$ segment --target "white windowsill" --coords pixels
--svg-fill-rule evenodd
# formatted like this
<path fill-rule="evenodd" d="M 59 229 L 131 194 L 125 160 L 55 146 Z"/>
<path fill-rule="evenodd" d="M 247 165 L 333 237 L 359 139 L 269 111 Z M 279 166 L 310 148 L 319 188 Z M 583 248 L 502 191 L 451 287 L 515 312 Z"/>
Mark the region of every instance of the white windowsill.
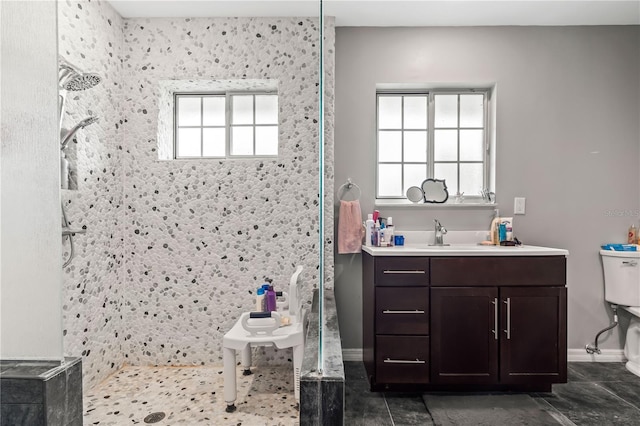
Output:
<path fill-rule="evenodd" d="M 438 203 L 423 203 L 425 202 L 414 203 L 406 199 L 375 199 L 374 205 L 381 207 L 398 207 L 415 208 L 422 209 L 420 208 L 455 209 L 472 209 L 497 208 L 499 204 L 495 203 L 465 201 L 461 203 L 454 202 Z"/>

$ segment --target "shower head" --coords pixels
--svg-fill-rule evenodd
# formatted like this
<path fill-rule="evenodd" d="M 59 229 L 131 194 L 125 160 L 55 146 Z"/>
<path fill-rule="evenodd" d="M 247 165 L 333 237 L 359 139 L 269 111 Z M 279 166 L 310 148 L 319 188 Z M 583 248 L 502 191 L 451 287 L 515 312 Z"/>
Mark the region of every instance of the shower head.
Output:
<path fill-rule="evenodd" d="M 59 69 L 59 85 L 60 89 L 70 91 L 81 91 L 89 89 L 99 84 L 102 79 L 98 74 L 92 73 L 84 73 L 64 59 L 60 58 Z"/>
<path fill-rule="evenodd" d="M 71 130 L 67 131 L 64 137 L 61 137 L 61 150 L 64 150 L 77 131 L 86 127 L 100 120 L 98 119 L 100 118 L 92 116 L 93 117 L 88 117 L 82 120 L 75 125 Z"/>
<path fill-rule="evenodd" d="M 102 79 L 98 74 L 90 73 L 84 73 L 60 56 L 59 61 L 59 126 L 62 132 L 62 123 L 65 109 L 66 97 L 68 91 L 81 91 L 89 89 L 99 84 Z"/>
<path fill-rule="evenodd" d="M 62 89 L 70 91 L 81 91 L 89 89 L 96 86 L 100 83 L 102 79 L 98 74 L 90 73 L 80 74 L 74 73 L 70 73 L 70 75 L 62 82 L 61 87 Z"/>

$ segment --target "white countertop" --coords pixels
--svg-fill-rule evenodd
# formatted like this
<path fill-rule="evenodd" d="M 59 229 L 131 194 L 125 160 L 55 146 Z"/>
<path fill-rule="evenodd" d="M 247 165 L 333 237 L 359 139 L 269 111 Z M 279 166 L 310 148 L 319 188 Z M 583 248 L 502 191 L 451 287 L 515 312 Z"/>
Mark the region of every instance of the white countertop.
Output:
<path fill-rule="evenodd" d="M 363 246 L 361 250 L 375 256 L 568 256 L 569 252 L 564 249 L 525 245 L 509 247 L 510 246 L 483 246 L 476 244 L 454 244 L 447 246 L 409 245 L 389 247 L 369 247 Z"/>
<path fill-rule="evenodd" d="M 515 246 L 488 246 L 478 244 L 488 238 L 488 231 L 449 231 L 444 237 L 444 243 L 451 245 L 441 246 L 431 246 L 434 240 L 434 231 L 406 231 L 398 230 L 394 234 L 405 236 L 405 246 L 383 247 L 362 247 L 363 251 L 375 256 L 568 256 L 569 252 L 563 249 L 527 245 Z"/>

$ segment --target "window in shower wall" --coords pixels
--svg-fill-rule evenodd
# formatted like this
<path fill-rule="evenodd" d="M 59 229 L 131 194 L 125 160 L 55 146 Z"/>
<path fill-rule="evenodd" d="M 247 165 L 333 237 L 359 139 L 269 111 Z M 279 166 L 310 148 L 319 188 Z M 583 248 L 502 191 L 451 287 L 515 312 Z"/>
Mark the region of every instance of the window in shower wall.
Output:
<path fill-rule="evenodd" d="M 274 157 L 278 155 L 278 94 L 269 92 L 236 93 L 227 92 L 223 93 L 174 93 L 174 158 L 177 159 L 265 157 Z"/>

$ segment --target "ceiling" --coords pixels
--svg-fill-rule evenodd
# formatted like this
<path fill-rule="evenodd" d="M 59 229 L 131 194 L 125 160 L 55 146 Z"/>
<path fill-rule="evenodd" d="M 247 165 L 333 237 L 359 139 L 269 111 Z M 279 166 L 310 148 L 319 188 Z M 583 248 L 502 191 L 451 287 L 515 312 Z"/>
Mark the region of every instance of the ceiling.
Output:
<path fill-rule="evenodd" d="M 466 26 L 511 25 L 640 25 L 640 0 L 586 0 L 496 0 L 492 1 L 478 0 L 373 0 L 323 0 L 324 16 L 336 16 L 336 26 Z M 260 0 L 247 1 L 241 0 L 110 0 L 111 5 L 125 18 L 144 17 L 236 17 L 258 16 L 262 17 L 319 16 L 319 0 L 288 0 L 282 1 Z"/>

